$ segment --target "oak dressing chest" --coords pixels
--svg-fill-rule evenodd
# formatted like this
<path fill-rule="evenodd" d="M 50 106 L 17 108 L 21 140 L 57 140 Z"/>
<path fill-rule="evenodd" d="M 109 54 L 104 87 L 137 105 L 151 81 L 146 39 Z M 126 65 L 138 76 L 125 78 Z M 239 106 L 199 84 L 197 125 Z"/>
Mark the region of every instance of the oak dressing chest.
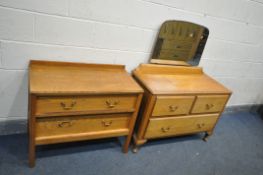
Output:
<path fill-rule="evenodd" d="M 31 61 L 29 68 L 29 164 L 32 168 L 35 164 L 35 150 L 37 145 L 51 144 L 84 140 L 123 136 L 126 136 L 126 140 L 123 146 L 123 152 L 127 152 L 130 142 L 139 107 L 142 97 L 143 90 L 132 78 L 125 70 L 123 65 L 90 64 L 42 61 Z"/>
<path fill-rule="evenodd" d="M 199 61 L 208 36 L 208 29 L 202 26 L 188 22 L 178 21 L 167 21 L 161 27 L 151 59 L 151 64 L 142 64 L 133 71 L 133 75 L 144 89 L 144 95 L 134 135 L 134 142 L 135 146 L 132 152 L 137 152 L 139 146 L 145 144 L 150 139 L 169 137 L 196 133 L 205 132 L 204 140 L 206 141 L 209 136 L 212 135 L 214 128 L 232 92 L 226 88 L 215 80 L 204 73 L 202 67 L 193 67 L 190 65 L 197 65 Z"/>

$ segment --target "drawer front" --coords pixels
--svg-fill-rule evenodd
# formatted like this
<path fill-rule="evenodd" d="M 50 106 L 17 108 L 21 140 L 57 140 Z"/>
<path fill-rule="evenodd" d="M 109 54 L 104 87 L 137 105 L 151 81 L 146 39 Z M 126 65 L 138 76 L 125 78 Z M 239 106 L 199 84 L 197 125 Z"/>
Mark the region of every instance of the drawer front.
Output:
<path fill-rule="evenodd" d="M 128 127 L 130 119 L 130 114 L 109 114 L 105 115 L 84 116 L 62 117 L 56 117 L 42 118 L 38 118 L 36 124 L 36 137 L 61 136 L 66 135 L 70 135 L 74 134 L 94 132 L 105 131 L 109 131 L 121 129 L 128 129 Z"/>
<path fill-rule="evenodd" d="M 57 115 L 64 114 L 69 115 L 67 114 L 73 115 L 74 111 L 77 115 L 78 114 L 77 112 L 88 113 L 86 114 L 93 113 L 116 112 L 120 111 L 123 112 L 133 112 L 137 97 L 136 95 L 111 95 L 107 96 L 94 96 L 72 97 L 40 97 L 37 99 L 36 106 L 36 115 L 39 116 Z"/>
<path fill-rule="evenodd" d="M 152 116 L 158 116 L 175 115 L 180 115 L 189 114 L 191 108 L 195 97 L 193 96 L 159 96 L 157 98 L 155 106 L 153 110 Z"/>
<path fill-rule="evenodd" d="M 220 112 L 224 107 L 228 99 L 228 96 L 226 95 L 207 95 L 202 96 L 197 96 L 197 98 L 191 113 L 195 114 L 200 113 L 205 113 Z"/>
<path fill-rule="evenodd" d="M 151 138 L 166 137 L 176 135 L 188 134 L 193 133 L 211 130 L 214 126 L 215 125 L 219 115 L 217 114 L 210 114 L 206 115 L 197 115 L 193 116 L 175 117 L 162 118 L 150 119 L 145 135 L 145 138 Z"/>

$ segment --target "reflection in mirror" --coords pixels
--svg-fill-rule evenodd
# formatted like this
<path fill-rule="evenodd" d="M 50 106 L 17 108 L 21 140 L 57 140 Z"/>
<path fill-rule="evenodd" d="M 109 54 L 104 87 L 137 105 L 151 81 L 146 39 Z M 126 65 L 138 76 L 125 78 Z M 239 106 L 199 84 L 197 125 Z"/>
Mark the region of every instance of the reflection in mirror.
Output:
<path fill-rule="evenodd" d="M 162 24 L 158 36 L 151 59 L 151 63 L 167 64 L 180 65 L 190 66 L 194 66 L 198 65 L 203 51 L 209 34 L 209 30 L 205 27 L 193 23 L 182 21 L 167 21 Z"/>

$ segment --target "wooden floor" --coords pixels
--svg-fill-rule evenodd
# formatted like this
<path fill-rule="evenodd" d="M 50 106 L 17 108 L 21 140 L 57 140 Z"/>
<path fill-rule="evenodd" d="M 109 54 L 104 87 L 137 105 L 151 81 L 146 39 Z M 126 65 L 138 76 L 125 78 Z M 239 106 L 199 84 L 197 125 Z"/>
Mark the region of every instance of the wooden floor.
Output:
<path fill-rule="evenodd" d="M 128 175 L 132 174 L 149 175 L 158 175 L 162 174 L 167 175 L 181 174 L 192 175 L 229 175 L 235 174 L 242 175 L 263 174 L 263 120 L 257 115 L 245 112 L 240 112 L 231 114 L 224 114 L 217 126 L 213 136 L 206 143 L 200 139 L 201 135 L 194 135 L 183 137 L 151 141 L 147 144 L 136 154 L 131 153 L 123 154 L 120 150 L 120 145 L 122 140 L 112 139 L 64 144 L 46 146 L 38 148 L 37 153 L 38 157 L 36 167 L 33 169 L 28 168 L 27 161 L 27 138 L 25 134 L 21 134 L 4 136 L 0 136 L 0 175 L 32 174 L 81 175 L 83 174 L 98 175 L 102 174 L 113 175 L 123 174 Z"/>

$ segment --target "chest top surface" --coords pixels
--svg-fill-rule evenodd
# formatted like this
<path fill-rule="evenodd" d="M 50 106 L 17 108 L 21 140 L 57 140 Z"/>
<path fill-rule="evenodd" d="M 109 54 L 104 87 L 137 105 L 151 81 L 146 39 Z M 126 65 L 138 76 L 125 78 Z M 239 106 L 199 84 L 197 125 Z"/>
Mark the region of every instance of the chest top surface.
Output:
<path fill-rule="evenodd" d="M 138 68 L 134 70 L 133 75 L 139 80 L 141 84 L 153 94 L 229 94 L 232 92 L 226 88 L 222 85 L 204 73 L 200 67 L 194 67 L 172 66 L 165 65 L 145 64 L 141 64 Z"/>
<path fill-rule="evenodd" d="M 143 92 L 142 88 L 139 86 L 125 70 L 125 66 L 121 65 L 94 64 L 72 63 L 64 62 L 42 61 L 37 61 L 31 60 L 29 67 L 29 87 L 30 93 L 39 94 L 106 94 L 110 93 L 114 94 L 125 93 L 138 93 Z"/>

